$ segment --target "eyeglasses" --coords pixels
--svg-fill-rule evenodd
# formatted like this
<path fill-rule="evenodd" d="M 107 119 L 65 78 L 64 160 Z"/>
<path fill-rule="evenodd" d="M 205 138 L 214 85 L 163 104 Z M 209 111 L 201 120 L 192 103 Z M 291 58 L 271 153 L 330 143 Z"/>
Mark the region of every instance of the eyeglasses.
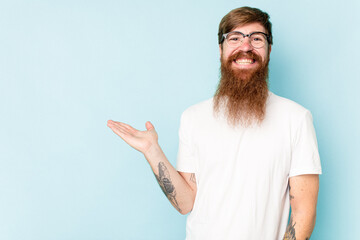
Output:
<path fill-rule="evenodd" d="M 241 32 L 237 31 L 227 33 L 223 34 L 222 43 L 225 39 L 225 42 L 231 47 L 238 47 L 242 45 L 244 41 L 245 37 L 247 37 L 250 39 L 250 43 L 252 47 L 257 48 L 261 48 L 265 46 L 266 40 L 269 44 L 270 42 L 270 37 L 269 35 L 262 32 L 253 32 L 249 34 L 245 34 Z"/>

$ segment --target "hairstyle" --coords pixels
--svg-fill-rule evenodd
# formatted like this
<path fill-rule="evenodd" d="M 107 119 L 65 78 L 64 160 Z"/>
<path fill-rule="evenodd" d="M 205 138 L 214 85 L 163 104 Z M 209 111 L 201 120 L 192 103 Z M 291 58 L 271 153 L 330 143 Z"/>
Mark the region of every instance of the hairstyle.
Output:
<path fill-rule="evenodd" d="M 219 25 L 218 36 L 218 43 L 222 45 L 223 39 L 223 34 L 227 33 L 231 31 L 236 27 L 251 23 L 259 23 L 263 25 L 267 33 L 270 37 L 268 38 L 269 44 L 273 45 L 272 29 L 272 25 L 270 21 L 269 22 L 270 17 L 267 13 L 260 10 L 260 9 L 248 7 L 243 7 L 234 9 L 224 16 L 221 21 Z"/>

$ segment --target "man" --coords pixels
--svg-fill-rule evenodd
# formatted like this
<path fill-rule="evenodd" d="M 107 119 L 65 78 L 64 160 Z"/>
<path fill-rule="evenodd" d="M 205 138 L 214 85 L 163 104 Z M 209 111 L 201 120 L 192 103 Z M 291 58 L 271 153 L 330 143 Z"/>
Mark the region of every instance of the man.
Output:
<path fill-rule="evenodd" d="M 158 144 L 156 131 L 150 122 L 146 123 L 146 131 L 139 131 L 124 123 L 109 121 L 108 126 L 131 146 L 143 153 L 152 168 L 161 187 L 171 203 L 181 214 L 192 212 L 188 215 L 186 235 L 188 240 L 259 239 L 309 239 L 315 225 L 316 207 L 321 169 L 314 129 L 310 112 L 294 102 L 277 96 L 269 91 L 267 86 L 268 70 L 272 41 L 271 25 L 268 14 L 256 8 L 242 7 L 231 11 L 220 21 L 218 37 L 221 60 L 221 79 L 214 98 L 189 107 L 182 115 L 179 136 L 180 140 L 177 167 L 177 171 L 168 161 Z M 288 224 L 290 204 L 293 210 Z"/>

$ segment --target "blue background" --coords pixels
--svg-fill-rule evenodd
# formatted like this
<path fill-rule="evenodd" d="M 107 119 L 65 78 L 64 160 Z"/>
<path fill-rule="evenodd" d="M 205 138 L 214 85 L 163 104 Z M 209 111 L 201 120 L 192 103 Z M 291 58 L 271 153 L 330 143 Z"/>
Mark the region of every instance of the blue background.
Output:
<path fill-rule="evenodd" d="M 359 79 L 360 32 L 359 1 L 309 1 L 254 0 L 250 1 L 163 1 L 159 0 L 109 1 L 95 1 L 75 0 L 50 1 L 0 0 L 0 236 L 0 240 L 97 239 L 153 239 L 176 240 L 185 238 L 185 217 L 176 212 L 162 193 L 146 161 L 140 153 L 130 148 L 105 125 L 108 118 L 126 122 L 142 130 L 147 119 L 153 122 L 158 132 L 160 144 L 171 162 L 176 163 L 179 119 L 182 111 L 191 105 L 211 97 L 215 90 L 219 75 L 219 57 L 217 41 L 217 29 L 219 21 L 231 9 L 246 5 L 260 8 L 270 14 L 273 25 L 274 44 L 271 55 L 270 74 L 270 88 L 275 93 L 298 102 L 312 112 L 317 133 L 323 172 L 319 196 L 317 222 L 312 239 L 352 239 L 359 235 L 359 157 L 357 153 L 360 146 Z"/>

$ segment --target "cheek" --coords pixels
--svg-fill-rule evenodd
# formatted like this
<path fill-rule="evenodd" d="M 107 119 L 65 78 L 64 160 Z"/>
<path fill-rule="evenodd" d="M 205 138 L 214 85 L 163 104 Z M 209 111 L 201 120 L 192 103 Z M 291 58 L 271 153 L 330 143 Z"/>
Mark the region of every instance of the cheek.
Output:
<path fill-rule="evenodd" d="M 264 49 L 264 59 L 267 60 L 269 59 L 271 49 L 268 47 Z"/>
<path fill-rule="evenodd" d="M 221 55 L 221 57 L 223 60 L 227 60 L 229 57 L 230 55 L 231 57 L 231 53 L 224 51 L 223 51 Z"/>
<path fill-rule="evenodd" d="M 265 51 L 265 48 L 263 52 L 261 52 L 260 56 L 261 54 L 262 60 L 264 63 L 268 58 L 269 56 L 267 48 Z"/>

